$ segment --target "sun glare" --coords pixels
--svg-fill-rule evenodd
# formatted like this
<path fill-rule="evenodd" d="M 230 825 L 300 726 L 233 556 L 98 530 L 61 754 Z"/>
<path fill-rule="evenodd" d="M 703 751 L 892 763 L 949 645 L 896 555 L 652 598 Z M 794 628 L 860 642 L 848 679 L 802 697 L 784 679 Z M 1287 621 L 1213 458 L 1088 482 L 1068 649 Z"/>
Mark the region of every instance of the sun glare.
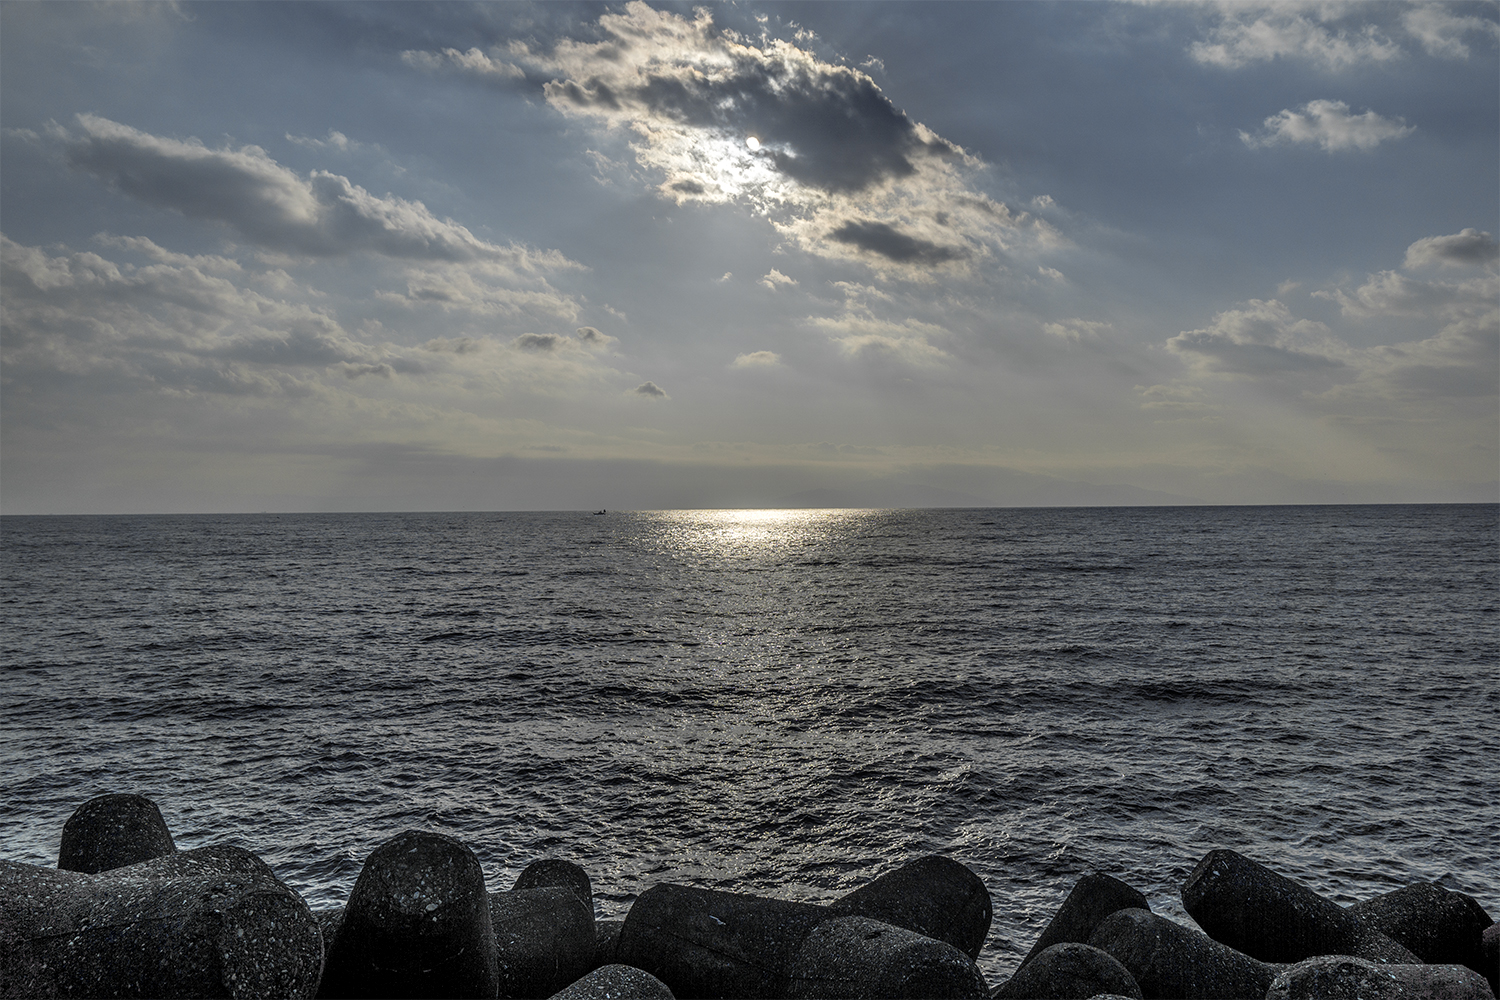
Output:
<path fill-rule="evenodd" d="M 754 136 L 749 136 L 746 140 L 746 145 L 751 152 L 759 151 L 760 146 L 760 142 L 758 138 Z"/>

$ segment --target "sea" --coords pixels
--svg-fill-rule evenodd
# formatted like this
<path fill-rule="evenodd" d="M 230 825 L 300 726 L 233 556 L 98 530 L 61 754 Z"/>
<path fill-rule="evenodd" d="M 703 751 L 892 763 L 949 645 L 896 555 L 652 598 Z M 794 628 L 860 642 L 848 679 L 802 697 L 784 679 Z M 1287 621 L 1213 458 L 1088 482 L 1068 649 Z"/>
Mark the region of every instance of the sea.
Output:
<path fill-rule="evenodd" d="M 1008 977 L 1079 877 L 1104 871 L 1144 892 L 1157 912 L 1188 924 L 1179 889 L 1205 852 L 1230 847 L 1344 905 L 1417 881 L 1435 881 L 1500 911 L 1500 504 L 1351 506 L 74 516 L 0 517 L 0 845 L 7 860 L 54 866 L 63 822 L 88 797 L 115 791 L 156 800 L 180 849 L 229 841 L 255 851 L 316 910 L 343 904 L 371 850 L 407 828 L 449 833 L 474 849 L 492 890 L 508 889 L 528 862 L 555 856 L 581 864 L 593 880 L 598 918 L 621 918 L 642 891 L 662 881 L 824 903 L 905 862 L 934 852 L 962 861 L 987 883 L 995 915 L 980 965 L 992 985 Z"/>

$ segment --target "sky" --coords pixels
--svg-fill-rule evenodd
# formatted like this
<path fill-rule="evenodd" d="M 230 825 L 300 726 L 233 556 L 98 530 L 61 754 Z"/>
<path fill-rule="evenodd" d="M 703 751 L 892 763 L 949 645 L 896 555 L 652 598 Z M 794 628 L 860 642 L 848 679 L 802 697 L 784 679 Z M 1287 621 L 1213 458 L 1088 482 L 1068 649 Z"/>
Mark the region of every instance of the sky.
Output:
<path fill-rule="evenodd" d="M 1494 3 L 1290 3 L 461 3 L 0 3 L 0 509 L 9 514 L 1221 503 L 1467 502 L 1500 500 L 1500 10 Z"/>

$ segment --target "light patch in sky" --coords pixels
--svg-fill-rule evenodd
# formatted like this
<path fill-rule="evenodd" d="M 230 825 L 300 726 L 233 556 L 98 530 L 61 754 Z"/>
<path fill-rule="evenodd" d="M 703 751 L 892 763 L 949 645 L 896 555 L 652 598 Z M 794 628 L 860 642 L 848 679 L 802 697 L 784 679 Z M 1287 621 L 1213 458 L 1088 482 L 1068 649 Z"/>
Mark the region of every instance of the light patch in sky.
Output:
<path fill-rule="evenodd" d="M 1255 135 L 1240 131 L 1240 139 L 1252 149 L 1292 143 L 1315 143 L 1330 153 L 1355 149 L 1368 152 L 1383 142 L 1405 137 L 1416 129 L 1406 125 L 1402 119 L 1389 120 L 1369 110 L 1359 115 L 1351 114 L 1345 102 L 1320 99 L 1311 101 L 1299 110 L 1285 109 L 1265 119 L 1261 132 Z"/>

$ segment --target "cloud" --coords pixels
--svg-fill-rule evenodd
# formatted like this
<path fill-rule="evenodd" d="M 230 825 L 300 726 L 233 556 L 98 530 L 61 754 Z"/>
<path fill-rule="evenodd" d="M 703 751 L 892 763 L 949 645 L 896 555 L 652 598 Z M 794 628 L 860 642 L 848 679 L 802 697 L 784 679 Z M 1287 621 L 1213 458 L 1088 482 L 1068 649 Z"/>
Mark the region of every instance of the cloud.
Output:
<path fill-rule="evenodd" d="M 1180 333 L 1167 341 L 1167 347 L 1200 371 L 1261 376 L 1340 367 L 1344 363 L 1331 355 L 1327 345 L 1329 330 L 1325 324 L 1293 318 L 1286 306 L 1276 300 L 1250 300 L 1244 308 L 1227 310 L 1216 315 L 1207 328 Z"/>
<path fill-rule="evenodd" d="M 482 241 L 460 224 L 433 216 L 422 203 L 393 196 L 378 197 L 340 175 L 318 170 L 304 177 L 280 165 L 256 145 L 211 150 L 196 139 L 182 140 L 159 137 L 96 115 L 76 115 L 77 133 L 57 128 L 54 133 L 69 167 L 94 175 L 114 189 L 142 201 L 192 217 L 226 224 L 253 243 L 269 249 L 325 257 L 366 251 L 396 258 L 441 261 L 512 261 L 525 251 Z"/>
<path fill-rule="evenodd" d="M 967 247 L 945 246 L 909 235 L 886 223 L 867 221 L 848 221 L 828 235 L 831 239 L 854 246 L 866 252 L 877 254 L 897 263 L 937 264 L 966 259 L 972 255 Z"/>
<path fill-rule="evenodd" d="M 430 71 L 436 71 L 451 65 L 478 76 L 495 78 L 501 80 L 514 80 L 524 78 L 524 70 L 513 63 L 497 58 L 491 58 L 476 46 L 466 51 L 450 48 L 442 49 L 438 54 L 412 50 L 401 53 L 403 61 L 414 68 Z"/>
<path fill-rule="evenodd" d="M 566 338 L 555 334 L 541 334 L 527 333 L 516 338 L 511 342 L 520 350 L 535 352 L 554 352 L 565 342 Z"/>
<path fill-rule="evenodd" d="M 1492 265 L 1500 260 L 1500 246 L 1491 234 L 1466 227 L 1458 234 L 1423 238 L 1412 243 L 1405 254 L 1404 267 L 1410 269 L 1434 265 L 1447 266 Z"/>
<path fill-rule="evenodd" d="M 1416 129 L 1412 126 L 1405 126 L 1403 119 L 1387 120 L 1370 110 L 1360 115 L 1351 115 L 1347 104 L 1341 101 L 1313 100 L 1297 111 L 1286 109 L 1265 119 L 1261 133 L 1255 136 L 1241 130 L 1240 135 L 1243 142 L 1252 149 L 1288 143 L 1316 143 L 1329 153 L 1350 149 L 1371 151 L 1381 142 L 1404 137 Z"/>
<path fill-rule="evenodd" d="M 782 363 L 780 356 L 774 352 L 763 350 L 738 355 L 732 363 L 732 367 L 739 368 L 761 368 L 778 366 Z"/>
<path fill-rule="evenodd" d="M 659 387 L 654 382 L 648 381 L 637 386 L 632 392 L 636 394 L 654 398 L 668 398 L 667 393 Z"/>
<path fill-rule="evenodd" d="M 1492 268 L 1458 281 L 1421 280 L 1393 269 L 1372 274 L 1355 288 L 1320 289 L 1311 294 L 1336 304 L 1353 338 L 1366 343 L 1390 329 L 1406 339 L 1354 347 L 1323 323 L 1296 318 L 1277 300 L 1252 300 L 1241 307 L 1219 313 L 1207 328 L 1181 333 L 1166 343 L 1198 376 L 1230 374 L 1299 387 L 1306 401 L 1341 419 L 1430 420 L 1460 400 L 1489 399 L 1491 434 L 1500 360 L 1500 276 Z M 1408 261 L 1424 266 L 1452 250 L 1468 264 L 1495 259 L 1487 235 L 1470 229 L 1453 236 L 1428 238 L 1414 242 L 1407 252 Z"/>
<path fill-rule="evenodd" d="M 4 362 L 13 377 L 29 378 L 25 373 L 93 380 L 115 388 L 262 395 L 304 395 L 311 391 L 320 372 L 420 372 L 424 365 L 391 348 L 358 342 L 330 315 L 306 304 L 271 297 L 199 266 L 197 259 L 161 252 L 170 262 L 144 265 L 120 264 L 89 252 L 54 255 L 0 236 L 0 324 L 3 328 Z M 152 251 L 140 242 L 120 241 L 131 249 Z"/>
<path fill-rule="evenodd" d="M 1095 342 L 1101 340 L 1102 331 L 1112 328 L 1109 322 L 1085 320 L 1076 318 L 1057 322 L 1043 323 L 1043 331 L 1050 336 L 1075 343 L 1082 342 Z"/>
<path fill-rule="evenodd" d="M 1466 60 L 1471 53 L 1464 38 L 1472 32 L 1500 39 L 1500 23 L 1475 16 L 1456 16 L 1439 4 L 1424 4 L 1408 8 L 1402 16 L 1402 24 L 1409 33 L 1418 39 L 1428 54 L 1449 59 Z"/>
<path fill-rule="evenodd" d="M 617 338 L 610 336 L 591 326 L 585 326 L 576 329 L 576 337 L 579 343 L 591 349 L 603 349 L 617 342 Z"/>
<path fill-rule="evenodd" d="M 1201 63 L 1227 69 L 1237 69 L 1253 63 L 1281 59 L 1306 61 L 1327 70 L 1339 71 L 1363 64 L 1390 62 L 1404 57 L 1400 47 L 1373 24 L 1338 26 L 1329 22 L 1337 8 L 1326 6 L 1311 11 L 1299 4 L 1227 4 L 1214 7 L 1219 19 L 1206 40 L 1196 41 L 1189 46 L 1190 57 Z"/>
<path fill-rule="evenodd" d="M 759 283 L 769 289 L 774 290 L 779 286 L 795 286 L 799 283 L 794 279 L 782 273 L 775 269 L 773 269 L 761 279 Z"/>
<path fill-rule="evenodd" d="M 601 15 L 585 41 L 565 37 L 549 47 L 515 41 L 486 55 L 523 68 L 558 113 L 594 123 L 606 134 L 623 138 L 661 196 L 676 202 L 735 203 L 769 217 L 781 236 L 813 254 L 861 263 L 887 275 L 926 280 L 935 269 L 951 276 L 1024 240 L 1050 241 L 1057 236 L 1045 223 L 1009 209 L 975 189 L 981 162 L 901 111 L 863 70 L 822 60 L 796 43 L 763 35 L 757 39 L 715 27 L 711 11 L 700 7 L 691 18 L 635 2 Z M 445 51 L 408 62 L 468 73 L 482 72 Z"/>

